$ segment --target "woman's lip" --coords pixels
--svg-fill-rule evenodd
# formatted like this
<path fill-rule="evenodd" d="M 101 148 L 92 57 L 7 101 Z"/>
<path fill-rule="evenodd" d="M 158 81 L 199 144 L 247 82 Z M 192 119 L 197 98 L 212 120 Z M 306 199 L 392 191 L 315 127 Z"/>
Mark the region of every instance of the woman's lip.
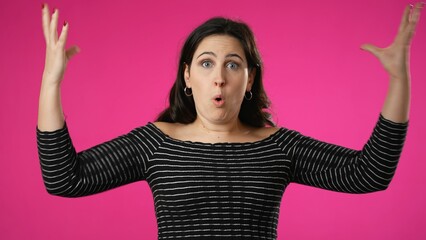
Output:
<path fill-rule="evenodd" d="M 222 99 L 218 100 L 216 98 L 212 100 L 212 101 L 216 107 L 220 107 L 224 105 L 225 102 L 224 99 L 220 98 Z"/>
<path fill-rule="evenodd" d="M 223 99 L 222 95 L 220 94 L 216 95 L 213 97 L 213 100 L 218 99 L 218 98 Z"/>
<path fill-rule="evenodd" d="M 218 94 L 214 96 L 213 95 L 212 101 L 216 107 L 220 107 L 224 105 L 225 101 L 225 100 L 222 94 Z"/>

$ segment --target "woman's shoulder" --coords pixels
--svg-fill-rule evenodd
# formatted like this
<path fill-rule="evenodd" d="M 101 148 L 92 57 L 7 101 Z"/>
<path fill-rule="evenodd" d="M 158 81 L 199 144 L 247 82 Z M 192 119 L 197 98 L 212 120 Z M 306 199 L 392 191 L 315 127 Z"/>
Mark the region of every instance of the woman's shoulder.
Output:
<path fill-rule="evenodd" d="M 155 128 L 165 135 L 173 137 L 180 133 L 185 125 L 185 124 L 178 123 L 162 122 L 157 121 L 151 123 Z"/>
<path fill-rule="evenodd" d="M 265 139 L 271 136 L 276 134 L 281 128 L 271 126 L 273 127 L 267 127 L 253 128 L 251 133 L 259 139 Z"/>
<path fill-rule="evenodd" d="M 176 128 L 181 128 L 183 124 L 179 123 L 161 122 L 158 121 L 150 123 L 160 130 L 165 133 L 167 133 L 171 131 L 178 129 Z"/>

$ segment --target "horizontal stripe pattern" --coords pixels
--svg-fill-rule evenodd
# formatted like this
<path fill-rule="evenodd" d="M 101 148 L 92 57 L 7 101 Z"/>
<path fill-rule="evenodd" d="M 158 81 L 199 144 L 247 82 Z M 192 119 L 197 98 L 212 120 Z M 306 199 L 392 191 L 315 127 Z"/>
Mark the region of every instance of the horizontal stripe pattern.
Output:
<path fill-rule="evenodd" d="M 276 239 L 280 202 L 286 187 L 291 181 L 299 183 L 341 192 L 362 193 L 386 189 L 395 171 L 404 141 L 408 124 L 399 124 L 391 122 L 380 116 L 377 124 L 371 137 L 362 150 L 358 151 L 322 142 L 302 135 L 298 132 L 282 128 L 267 138 L 253 143 L 205 143 L 175 140 L 166 135 L 152 123 L 135 129 L 129 133 L 81 152 L 77 153 L 74 148 L 66 125 L 57 131 L 47 132 L 37 131 L 38 150 L 43 177 L 47 191 L 52 194 L 67 197 L 78 197 L 97 193 L 140 180 L 146 180 L 152 190 L 157 218 L 159 239 Z"/>
<path fill-rule="evenodd" d="M 38 150 L 44 182 L 48 192 L 55 195 L 67 197 L 79 197 L 97 193 L 136 181 L 145 179 L 145 174 L 147 167 L 147 163 L 156 150 L 162 140 L 161 137 L 154 132 L 149 128 L 138 128 L 125 135 L 119 137 L 81 152 L 76 153 L 70 137 L 66 123 L 63 128 L 56 131 L 48 132 L 43 132 L 37 129 L 37 136 Z"/>
<path fill-rule="evenodd" d="M 300 135 L 295 145 L 290 151 L 289 155 L 294 164 L 293 169 L 293 177 L 292 181 L 303 184 L 341 192 L 354 193 L 365 193 L 383 190 L 387 188 L 395 172 L 401 152 L 403 147 L 408 126 L 408 123 L 395 123 L 385 119 L 381 114 L 370 138 L 361 151 L 357 151 L 339 146 L 322 142 L 311 138 Z"/>

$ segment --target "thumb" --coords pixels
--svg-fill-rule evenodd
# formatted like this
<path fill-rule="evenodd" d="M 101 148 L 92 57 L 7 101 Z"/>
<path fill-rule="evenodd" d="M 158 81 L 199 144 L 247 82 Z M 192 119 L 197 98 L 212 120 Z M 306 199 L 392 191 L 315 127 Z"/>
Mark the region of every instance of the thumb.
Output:
<path fill-rule="evenodd" d="M 66 50 L 66 55 L 68 60 L 69 60 L 75 55 L 80 52 L 80 48 L 77 46 L 74 46 L 70 47 L 70 48 Z"/>
<path fill-rule="evenodd" d="M 368 52 L 372 53 L 373 55 L 377 57 L 379 56 L 380 48 L 374 45 L 370 44 L 363 44 L 362 46 L 361 44 L 361 49 Z"/>

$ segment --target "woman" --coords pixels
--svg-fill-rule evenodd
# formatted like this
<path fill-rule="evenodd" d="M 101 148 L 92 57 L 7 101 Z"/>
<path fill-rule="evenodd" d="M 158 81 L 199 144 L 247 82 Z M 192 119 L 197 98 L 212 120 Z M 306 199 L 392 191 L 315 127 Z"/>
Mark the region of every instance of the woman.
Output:
<path fill-rule="evenodd" d="M 68 60 L 79 51 L 77 47 L 64 50 L 69 25 L 65 23 L 60 36 L 57 35 L 58 10 L 54 11 L 51 18 L 47 6 L 43 6 L 43 28 L 47 46 L 45 68 L 41 87 L 37 136 L 44 181 L 49 193 L 67 197 L 77 197 L 97 193 L 139 180 L 146 180 L 153 193 L 160 239 L 176 238 L 197 239 L 236 239 L 240 238 L 275 239 L 281 198 L 287 185 L 294 182 L 336 191 L 354 193 L 365 193 L 386 189 L 392 179 L 403 145 L 407 128 L 409 106 L 410 82 L 408 57 L 410 43 L 423 3 L 405 9 L 398 35 L 390 46 L 383 49 L 370 45 L 362 45 L 363 49 L 372 53 L 380 60 L 390 77 L 389 91 L 374 131 L 361 152 L 321 142 L 289 129 L 275 127 L 267 111 L 269 103 L 262 84 L 262 63 L 251 31 L 245 24 L 222 18 L 210 19 L 192 32 L 183 46 L 176 81 L 170 93 L 170 107 L 163 111 L 156 122 L 135 129 L 127 134 L 79 153 L 75 152 L 64 120 L 60 99 L 60 85 Z"/>

